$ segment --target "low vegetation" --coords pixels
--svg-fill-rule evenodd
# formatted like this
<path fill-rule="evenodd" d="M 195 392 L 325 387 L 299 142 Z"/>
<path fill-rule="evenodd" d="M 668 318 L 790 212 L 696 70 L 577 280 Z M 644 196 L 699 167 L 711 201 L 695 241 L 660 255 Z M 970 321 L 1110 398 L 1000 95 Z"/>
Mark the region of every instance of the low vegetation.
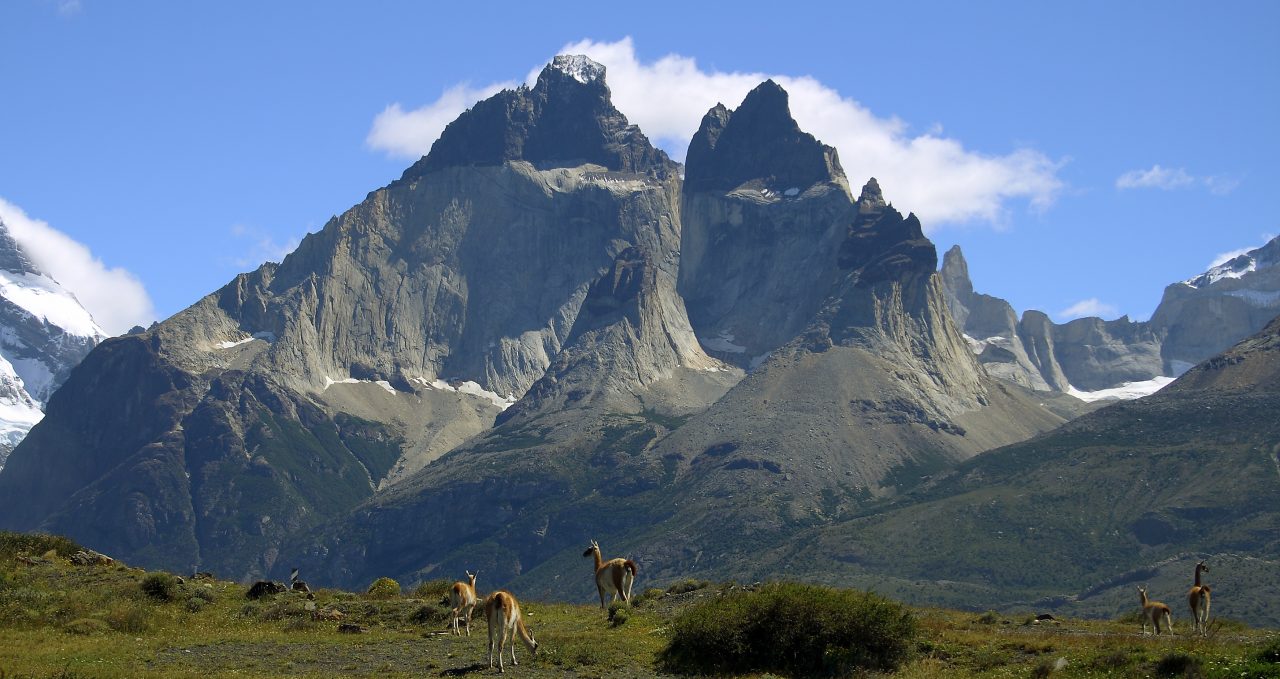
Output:
<path fill-rule="evenodd" d="M 514 677 L 648 677 L 705 675 L 755 677 L 857 676 L 928 677 L 1207 677 L 1213 679 L 1280 678 L 1280 633 L 1214 620 L 1207 638 L 1193 636 L 1185 624 L 1174 637 L 1141 636 L 1135 620 L 1095 621 L 1063 620 L 1036 621 L 1032 616 L 910 608 L 863 592 L 784 583 L 744 586 L 690 581 L 645 588 L 630 605 L 616 604 L 607 613 L 591 600 L 580 605 L 522 600 L 522 611 L 541 644 L 536 659 L 518 649 L 520 665 L 507 671 Z M 250 601 L 239 583 L 176 578 L 123 565 L 77 565 L 68 558 L 81 548 L 61 537 L 0 534 L 0 676 L 4 679 L 73 679 L 281 677 L 414 677 L 487 676 L 485 619 L 477 615 L 470 637 L 449 634 L 449 608 L 439 603 L 450 580 L 429 581 L 403 590 L 393 580 L 374 595 L 321 589 L 312 597 L 290 592 Z"/>

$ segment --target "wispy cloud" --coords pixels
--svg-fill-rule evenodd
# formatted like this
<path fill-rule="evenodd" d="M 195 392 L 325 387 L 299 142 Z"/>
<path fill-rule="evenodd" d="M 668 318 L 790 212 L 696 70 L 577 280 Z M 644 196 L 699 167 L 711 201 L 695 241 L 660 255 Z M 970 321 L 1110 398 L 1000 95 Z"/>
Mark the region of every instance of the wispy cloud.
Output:
<path fill-rule="evenodd" d="M 1262 243 L 1257 245 L 1244 247 L 1221 253 L 1215 256 L 1207 268 L 1213 268 L 1221 265 L 1239 256 L 1261 247 L 1275 238 L 1275 234 L 1267 233 L 1262 235 Z"/>
<path fill-rule="evenodd" d="M 57 10 L 60 15 L 66 17 L 78 15 L 83 9 L 81 0 L 58 0 L 57 5 Z"/>
<path fill-rule="evenodd" d="M 399 103 L 391 104 L 375 117 L 372 127 L 365 140 L 369 147 L 397 156 L 415 158 L 425 155 L 446 125 L 473 104 L 502 90 L 516 86 L 514 80 L 473 89 L 465 83 L 446 90 L 435 102 L 406 112 Z"/>
<path fill-rule="evenodd" d="M 102 328 L 111 334 L 121 334 L 135 325 L 146 326 L 156 318 L 152 301 L 140 280 L 132 273 L 120 267 L 109 267 L 93 254 L 88 247 L 40 220 L 29 217 L 21 208 L 0 197 L 0 216 L 13 236 L 37 265 L 75 295 L 82 305 Z"/>
<path fill-rule="evenodd" d="M 1192 188 L 1199 186 L 1205 188 L 1215 195 L 1226 195 L 1239 186 L 1239 180 L 1221 176 L 1196 176 L 1189 173 L 1183 168 L 1166 168 L 1156 163 L 1149 169 L 1130 170 L 1119 176 L 1115 182 L 1117 189 L 1123 190 L 1140 189 L 1156 189 L 1168 191 Z"/>
<path fill-rule="evenodd" d="M 243 268 L 255 267 L 267 261 L 280 263 L 285 257 L 296 249 L 300 243 L 300 238 L 290 237 L 282 243 L 276 240 L 274 236 L 262 229 L 253 226 L 241 224 L 235 224 L 229 229 L 233 238 L 246 242 L 249 246 L 243 255 L 234 259 L 233 263 L 236 267 Z"/>
<path fill-rule="evenodd" d="M 1097 298 L 1088 298 L 1077 302 L 1057 313 L 1058 319 L 1062 321 L 1093 316 L 1106 318 L 1118 316 L 1118 308 L 1114 305 L 1103 302 Z"/>
<path fill-rule="evenodd" d="M 607 78 L 615 105 L 659 145 L 679 160 L 707 110 L 719 102 L 735 108 L 749 90 L 771 77 L 789 91 L 792 113 L 803 128 L 839 150 L 841 161 L 856 191 L 859 184 L 874 175 L 896 205 L 918 214 L 929 229 L 944 223 L 985 222 L 998 225 L 1005 221 L 1010 201 L 1025 200 L 1038 209 L 1050 206 L 1064 186 L 1057 174 L 1060 163 L 1033 149 L 1023 148 L 1004 155 L 983 154 L 966 148 L 958 140 L 944 137 L 938 123 L 915 135 L 902 120 L 882 117 L 813 78 L 753 72 L 726 72 L 700 67 L 694 58 L 673 54 L 646 63 L 638 60 L 630 37 L 616 42 L 581 41 L 564 46 L 559 53 L 585 54 L 608 67 Z M 378 115 L 369 134 L 368 145 L 397 156 L 416 157 L 426 153 L 445 125 L 475 100 L 505 85 L 482 87 L 456 86 L 427 106 L 408 111 L 395 103 Z M 531 69 L 527 82 L 534 82 L 542 64 Z"/>

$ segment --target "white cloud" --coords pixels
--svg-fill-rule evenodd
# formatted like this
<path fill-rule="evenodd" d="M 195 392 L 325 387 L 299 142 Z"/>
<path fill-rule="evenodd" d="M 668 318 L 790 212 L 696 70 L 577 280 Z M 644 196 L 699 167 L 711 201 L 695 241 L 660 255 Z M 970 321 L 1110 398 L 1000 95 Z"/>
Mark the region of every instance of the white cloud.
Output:
<path fill-rule="evenodd" d="M 1267 233 L 1262 235 L 1262 243 L 1254 246 L 1244 247 L 1219 254 L 1215 256 L 1210 264 L 1205 268 L 1210 269 L 1218 266 L 1258 248 L 1262 247 L 1275 238 L 1274 234 Z"/>
<path fill-rule="evenodd" d="M 693 58 L 672 54 L 646 64 L 637 58 L 630 37 L 613 43 L 587 40 L 566 45 L 559 53 L 585 54 L 608 67 L 607 79 L 615 105 L 656 143 L 678 159 L 682 157 L 705 112 L 718 102 L 735 108 L 750 89 L 771 77 L 789 91 L 792 112 L 802 128 L 838 149 L 842 163 L 856 193 L 862 182 L 874 175 L 895 205 L 917 213 L 929 229 L 941 224 L 980 221 L 1001 224 L 1010 200 L 1025 199 L 1038 209 L 1049 206 L 1064 186 L 1057 174 L 1059 163 L 1032 149 L 1021 149 L 1005 155 L 986 155 L 966 149 L 958 140 L 944 137 L 937 122 L 925 133 L 913 136 L 901 119 L 880 117 L 813 78 L 760 73 L 716 71 L 700 68 Z M 497 87 L 477 89 L 454 87 L 434 103 L 407 113 L 394 103 L 375 119 L 368 144 L 396 155 L 415 157 L 425 153 L 446 123 L 462 111 L 478 93 L 496 91 Z M 541 68 L 540 64 L 531 71 L 528 80 L 532 84 Z"/>
<path fill-rule="evenodd" d="M 515 82 L 505 82 L 478 88 L 463 84 L 447 89 L 434 103 L 406 112 L 399 103 L 391 104 L 375 117 L 373 125 L 366 139 L 366 144 L 371 148 L 384 151 L 395 156 L 415 158 L 425 155 L 447 124 L 477 101 L 484 99 L 506 88 L 515 87 Z"/>
<path fill-rule="evenodd" d="M 81 0 L 59 0 L 57 4 L 57 10 L 60 15 L 65 17 L 77 15 L 83 10 Z"/>
<path fill-rule="evenodd" d="M 155 318 L 154 306 L 143 284 L 133 273 L 118 267 L 108 267 L 84 245 L 40 220 L 31 218 L 20 208 L 0 197 L 0 216 L 13 236 L 37 265 L 75 295 L 82 305 L 102 328 L 113 334 L 121 334 L 135 325 L 148 326 Z"/>
<path fill-rule="evenodd" d="M 249 249 L 244 255 L 234 260 L 234 265 L 241 268 L 256 267 L 265 261 L 269 261 L 278 263 L 297 248 L 300 243 L 300 239 L 296 237 L 290 237 L 283 243 L 276 241 L 274 237 L 265 231 L 252 226 L 241 224 L 236 224 L 231 227 L 230 232 L 233 237 L 237 239 L 248 241 Z"/>
<path fill-rule="evenodd" d="M 1105 303 L 1096 298 L 1090 298 L 1079 301 L 1057 313 L 1057 317 L 1063 321 L 1077 318 L 1095 316 L 1104 318 L 1118 316 L 1118 308 L 1114 305 Z"/>
<path fill-rule="evenodd" d="M 1165 168 L 1157 164 L 1146 170 L 1130 170 L 1118 177 L 1115 184 L 1118 189 L 1123 190 L 1150 188 L 1168 191 L 1202 186 L 1215 195 L 1226 195 L 1239 186 L 1239 180 L 1221 176 L 1196 176 L 1189 173 L 1183 168 Z"/>

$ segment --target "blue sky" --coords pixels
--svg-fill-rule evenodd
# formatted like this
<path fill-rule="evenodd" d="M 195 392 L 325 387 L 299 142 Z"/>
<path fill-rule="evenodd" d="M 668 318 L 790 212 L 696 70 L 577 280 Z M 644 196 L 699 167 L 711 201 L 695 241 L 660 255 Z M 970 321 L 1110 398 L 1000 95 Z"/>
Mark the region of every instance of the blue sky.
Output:
<path fill-rule="evenodd" d="M 299 238 L 401 174 L 441 116 L 452 116 L 456 101 L 501 83 L 521 82 L 563 47 L 577 43 L 604 61 L 620 108 L 676 157 L 683 157 L 688 111 L 704 110 L 760 75 L 784 78 L 801 122 L 837 148 L 855 186 L 874 173 L 898 209 L 920 212 L 940 252 L 961 243 L 978 289 L 1064 319 L 1069 308 L 1146 318 L 1167 284 L 1199 273 L 1220 253 L 1257 245 L 1280 231 L 1277 203 L 1280 95 L 1280 4 L 1274 3 L 1069 3 L 732 3 L 521 3 L 485 11 L 415 3 L 229 2 L 205 3 L 14 0 L 0 4 L 0 206 L 40 222 L 88 248 L 59 266 L 103 272 L 78 283 L 99 321 L 118 332 L 129 319 L 165 318 L 267 259 L 279 259 Z M 106 295 L 100 293 L 126 278 L 137 283 Z M 59 240 L 47 258 L 68 249 Z"/>

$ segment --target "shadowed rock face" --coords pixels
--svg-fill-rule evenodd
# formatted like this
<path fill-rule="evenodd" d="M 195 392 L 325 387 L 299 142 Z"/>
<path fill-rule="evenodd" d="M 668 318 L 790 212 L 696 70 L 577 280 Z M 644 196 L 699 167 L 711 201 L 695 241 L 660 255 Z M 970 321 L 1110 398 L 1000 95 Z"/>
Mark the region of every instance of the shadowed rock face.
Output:
<path fill-rule="evenodd" d="M 580 59 L 556 59 L 532 87 L 501 93 L 458 117 L 429 156 L 303 241 L 284 261 L 247 273 L 151 330 L 112 342 L 88 358 L 34 436 L 15 452 L 12 471 L 0 475 L 0 524 L 17 529 L 59 529 L 131 562 L 184 570 L 195 564 L 239 577 L 261 576 L 274 566 L 281 540 L 348 512 L 357 503 L 492 425 L 503 401 L 520 396 L 544 375 L 567 344 L 599 335 L 600 327 L 576 329 L 584 300 L 592 296 L 597 308 L 587 314 L 607 325 L 606 297 L 636 307 L 615 319 L 645 341 L 628 354 L 629 335 L 594 340 L 599 354 L 631 367 L 631 378 L 614 384 L 582 378 L 609 393 L 630 393 L 623 384 L 652 383 L 684 362 L 691 371 L 716 364 L 699 352 L 674 288 L 679 243 L 678 168 L 611 106 L 601 67 Z M 601 275 L 618 269 L 618 285 L 605 291 Z M 150 481 L 139 490 L 125 480 L 143 472 Z M 49 469 L 76 468 L 76 473 L 56 476 Z M 650 395 L 647 407 L 663 404 L 662 395 Z M 658 319 L 649 330 L 636 317 Z M 705 407 L 696 397 L 682 407 Z"/>
<path fill-rule="evenodd" d="M 474 563 L 499 584 L 513 581 L 543 596 L 565 597 L 575 585 L 559 577 L 584 536 L 595 536 L 671 573 L 699 564 L 713 570 L 757 549 L 770 549 L 793 538 L 795 527 L 832 519 L 985 449 L 1032 435 L 1063 421 L 1013 389 L 996 384 L 983 373 L 947 314 L 936 271 L 937 255 L 914 215 L 904 216 L 888 205 L 873 179 L 855 201 L 830 150 L 799 130 L 786 112 L 785 92 L 766 82 L 733 113 L 719 106 L 709 113 L 689 155 L 681 210 L 680 296 L 659 249 L 627 248 L 590 284 L 569 335 L 545 374 L 496 426 L 358 509 L 353 516 L 288 546 L 291 559 L 338 582 L 366 581 L 375 565 L 413 582 Z M 452 531 L 439 531 L 418 518 L 446 514 L 459 517 Z M 696 408 L 672 395 L 713 395 Z M 753 370 L 745 378 L 707 353 Z"/>

